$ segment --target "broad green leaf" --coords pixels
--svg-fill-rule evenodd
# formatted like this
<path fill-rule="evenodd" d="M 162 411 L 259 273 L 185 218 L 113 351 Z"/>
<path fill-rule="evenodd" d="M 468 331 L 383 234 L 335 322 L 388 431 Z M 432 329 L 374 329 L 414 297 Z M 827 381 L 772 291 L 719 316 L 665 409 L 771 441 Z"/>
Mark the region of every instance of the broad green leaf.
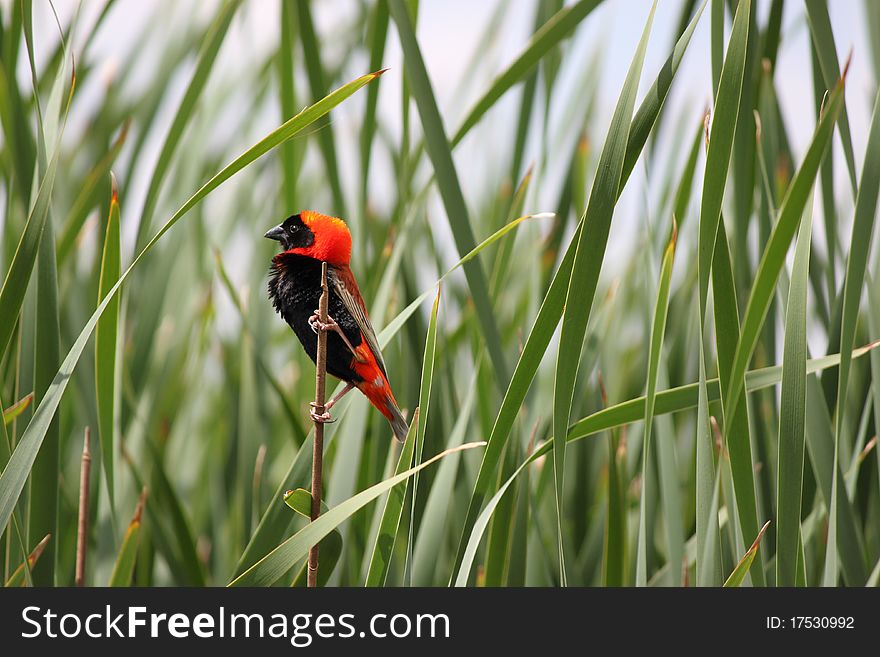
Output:
<path fill-rule="evenodd" d="M 36 294 L 39 301 L 36 308 L 36 322 L 34 376 L 34 398 L 39 405 L 47 394 L 60 359 L 60 317 L 53 221 L 48 218 L 39 245 Z M 28 521 L 29 543 L 49 534 L 58 536 L 61 453 L 59 420 L 55 418 L 47 427 L 43 447 L 34 462 L 31 472 L 31 488 Z M 50 586 L 56 584 L 56 542 L 46 545 L 45 556 L 34 569 L 32 574 L 35 586 Z"/>
<path fill-rule="evenodd" d="M 693 140 L 686 165 L 677 188 L 673 208 L 673 215 L 679 223 L 679 227 L 683 224 L 688 214 L 687 210 L 691 195 L 696 167 L 701 145 L 704 138 L 704 123 L 701 121 L 698 126 Z"/>
<path fill-rule="evenodd" d="M 720 462 L 714 472 L 714 480 L 708 487 L 709 497 L 706 501 L 703 512 L 704 518 L 701 524 L 698 517 L 697 534 L 697 556 L 695 564 L 697 586 L 706 586 L 716 587 L 721 584 L 721 570 L 722 566 L 720 526 L 718 514 L 720 504 L 721 484 L 723 468 Z M 701 403 L 701 408 L 698 412 L 698 421 L 702 425 L 709 425 L 708 411 Z M 712 432 L 708 430 L 708 436 L 700 435 L 699 429 L 697 439 L 709 444 L 709 457 L 711 460 L 712 438 Z M 698 496 L 703 492 L 698 484 Z"/>
<path fill-rule="evenodd" d="M 805 442 L 806 403 L 807 322 L 806 315 L 808 276 L 812 234 L 812 202 L 809 202 L 802 219 L 798 238 L 786 311 L 785 324 L 782 384 L 778 442 L 776 568 L 776 586 L 794 586 L 796 580 L 798 547 L 800 539 L 800 524 Z"/>
<path fill-rule="evenodd" d="M 807 403 L 806 444 L 817 488 L 821 495 L 823 516 L 833 503 L 834 457 L 834 428 L 825 395 L 817 376 L 810 376 L 810 369 L 808 364 L 807 393 Z M 843 558 L 839 560 L 844 581 L 851 586 L 861 585 L 866 577 L 864 558 L 864 541 L 860 528 L 857 524 L 853 507 L 846 495 L 838 495 L 835 504 L 838 535 L 838 551 Z M 838 462 L 838 477 L 842 476 Z M 823 535 L 828 531 L 823 526 Z"/>
<path fill-rule="evenodd" d="M 442 288 L 438 286 L 437 293 L 431 310 L 425 344 L 420 383 L 417 430 L 415 438 L 414 464 L 418 465 L 423 459 L 424 445 L 434 377 L 436 354 L 438 322 L 438 314 Z M 411 576 L 413 549 L 413 534 L 417 531 L 416 518 L 416 507 L 418 499 L 418 493 L 419 473 L 413 475 L 413 483 L 407 554 L 404 582 L 404 586 L 411 586 Z"/>
<path fill-rule="evenodd" d="M 100 318 L 96 327 L 95 353 L 96 396 L 98 411 L 98 420 L 100 448 L 111 510 L 115 505 L 114 466 L 119 404 L 117 376 L 117 340 L 119 317 L 119 300 L 117 296 L 110 303 L 106 312 Z M 104 241 L 99 282 L 98 304 L 118 279 L 121 272 L 120 212 L 116 182 L 113 178 L 110 209 Z"/>
<path fill-rule="evenodd" d="M 463 587 L 467 584 L 478 546 L 494 512 L 507 490 L 519 474 L 523 472 L 534 460 L 536 456 L 532 455 L 523 462 L 510 477 L 501 485 L 474 522 L 472 529 L 465 544 L 465 547 L 459 568 L 453 575 L 453 584 L 457 587 Z M 552 446 L 552 442 L 548 441 L 545 446 Z"/>
<path fill-rule="evenodd" d="M 291 116 L 296 113 L 297 104 L 295 87 L 294 58 L 295 19 L 294 14 L 295 8 L 291 2 L 280 2 L 279 6 L 280 14 L 279 18 L 280 32 L 278 55 L 279 96 L 281 117 Z M 291 210 L 297 206 L 297 184 L 299 176 L 302 153 L 296 142 L 287 142 L 279 147 L 279 158 L 282 169 L 282 187 L 284 207 Z M 378 70 L 382 64 L 378 64 L 370 70 Z"/>

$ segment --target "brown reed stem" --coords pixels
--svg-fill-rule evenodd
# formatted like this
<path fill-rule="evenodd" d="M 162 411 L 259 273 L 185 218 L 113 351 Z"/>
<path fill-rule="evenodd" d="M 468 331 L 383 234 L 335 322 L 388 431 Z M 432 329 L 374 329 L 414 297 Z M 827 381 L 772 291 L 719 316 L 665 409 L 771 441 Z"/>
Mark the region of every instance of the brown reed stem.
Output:
<path fill-rule="evenodd" d="M 84 440 L 81 464 L 79 506 L 75 573 L 75 583 L 78 588 L 85 585 L 85 573 L 87 545 L 89 502 L 89 490 L 91 458 L 90 453 L 90 428 L 86 426 L 84 432 Z"/>
<path fill-rule="evenodd" d="M 311 520 L 314 521 L 320 516 L 322 488 L 323 450 L 324 422 L 315 421 L 315 431 L 313 447 L 312 477 L 311 484 Z M 326 365 L 327 333 L 323 330 L 319 330 L 317 336 L 316 373 L 316 382 L 314 412 L 319 415 L 325 412 Z M 329 292 L 327 282 L 327 262 L 322 262 L 321 285 L 322 291 L 319 303 L 318 313 L 321 323 L 328 323 L 328 310 Z M 309 549 L 307 583 L 308 587 L 317 587 L 317 582 L 319 559 L 319 547 L 316 543 Z"/>

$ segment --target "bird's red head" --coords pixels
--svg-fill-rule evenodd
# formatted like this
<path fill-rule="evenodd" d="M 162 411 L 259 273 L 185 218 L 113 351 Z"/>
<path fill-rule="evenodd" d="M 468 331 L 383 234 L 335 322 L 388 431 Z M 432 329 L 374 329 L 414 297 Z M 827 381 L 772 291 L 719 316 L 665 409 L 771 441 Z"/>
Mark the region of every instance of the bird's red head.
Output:
<path fill-rule="evenodd" d="M 304 210 L 299 214 L 293 215 L 266 233 L 265 237 L 279 241 L 286 252 L 305 256 L 328 262 L 333 265 L 347 265 L 350 261 L 352 245 L 351 236 L 346 224 L 342 219 L 326 215 L 309 210 Z"/>

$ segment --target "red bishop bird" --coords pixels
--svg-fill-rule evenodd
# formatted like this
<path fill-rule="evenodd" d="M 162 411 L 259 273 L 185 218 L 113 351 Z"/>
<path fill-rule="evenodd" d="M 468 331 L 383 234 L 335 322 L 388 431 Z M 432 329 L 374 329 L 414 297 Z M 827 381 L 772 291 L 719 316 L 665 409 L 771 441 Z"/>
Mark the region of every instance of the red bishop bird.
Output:
<path fill-rule="evenodd" d="M 316 360 L 318 330 L 327 330 L 327 371 L 347 384 L 344 389 L 325 404 L 325 412 L 319 415 L 312 408 L 311 417 L 318 422 L 332 421 L 328 410 L 353 388 L 358 388 L 389 421 L 397 439 L 404 441 L 408 427 L 391 390 L 377 338 L 350 266 L 352 239 L 344 220 L 311 211 L 301 211 L 267 232 L 264 237 L 279 241 L 283 250 L 273 258 L 268 290 L 270 298 L 276 310 L 291 327 L 311 359 Z M 321 293 L 321 276 L 322 262 L 328 262 L 328 321 L 325 325 L 320 322 L 317 310 Z"/>

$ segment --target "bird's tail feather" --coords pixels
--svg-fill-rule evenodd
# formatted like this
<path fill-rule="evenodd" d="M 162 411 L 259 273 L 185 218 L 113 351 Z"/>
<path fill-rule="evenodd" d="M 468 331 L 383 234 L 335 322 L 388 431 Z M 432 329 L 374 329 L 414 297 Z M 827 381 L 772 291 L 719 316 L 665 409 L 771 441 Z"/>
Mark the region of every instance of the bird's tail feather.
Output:
<path fill-rule="evenodd" d="M 405 442 L 409 427 L 406 420 L 398 406 L 392 399 L 387 399 L 386 406 L 390 414 L 389 420 L 396 439 L 401 442 Z"/>

